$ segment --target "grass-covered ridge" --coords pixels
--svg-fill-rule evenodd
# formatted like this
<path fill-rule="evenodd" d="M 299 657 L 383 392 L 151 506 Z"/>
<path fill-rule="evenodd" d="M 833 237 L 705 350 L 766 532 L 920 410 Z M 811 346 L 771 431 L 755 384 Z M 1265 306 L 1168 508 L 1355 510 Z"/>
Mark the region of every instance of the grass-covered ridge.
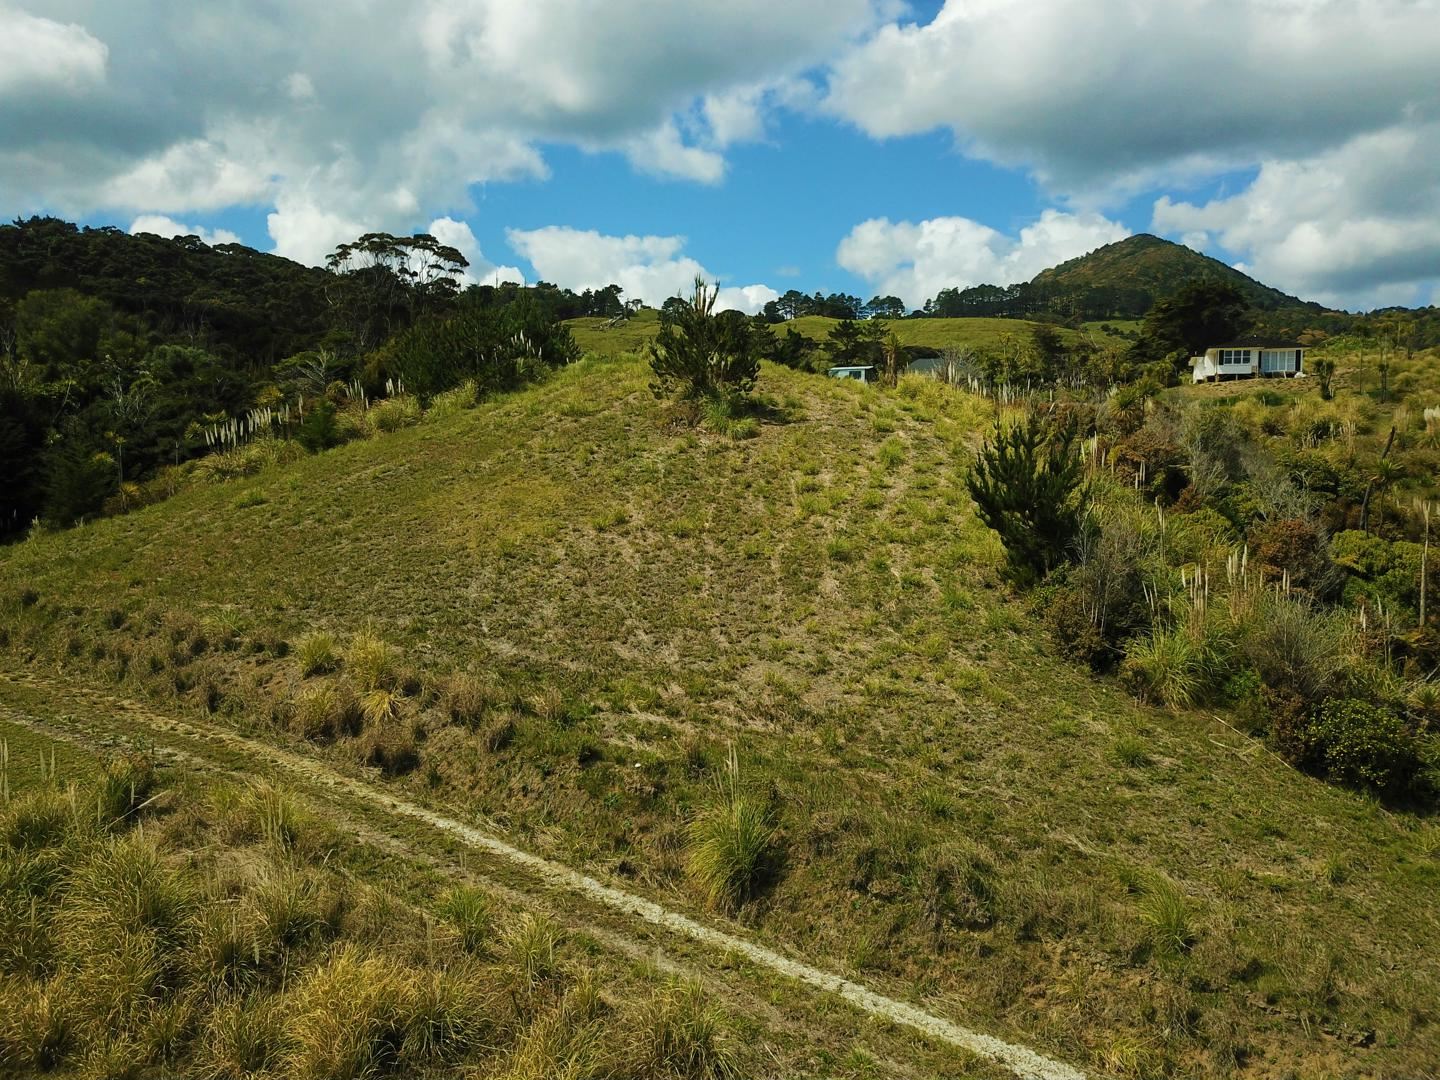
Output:
<path fill-rule="evenodd" d="M 219 717 L 342 762 L 372 764 L 431 800 L 488 815 L 529 845 L 683 906 L 732 912 L 763 940 L 1080 1064 L 1135 1075 L 1413 1075 L 1440 1054 L 1432 1004 L 1440 998 L 1440 935 L 1430 902 L 1440 874 L 1440 830 L 1429 820 L 1387 815 L 1366 798 L 1295 773 L 1205 713 L 1148 709 L 1058 657 L 998 578 L 999 546 L 975 519 L 958 473 L 993 406 L 926 380 L 906 379 L 893 394 L 766 366 L 759 387 L 769 404 L 754 439 L 675 432 L 640 360 L 579 363 L 540 386 L 461 412 L 2 552 L 4 635 L 11 651 Z M 692 874 L 701 822 L 723 820 L 727 797 L 738 832 L 767 841 L 752 882 L 714 893 Z"/>

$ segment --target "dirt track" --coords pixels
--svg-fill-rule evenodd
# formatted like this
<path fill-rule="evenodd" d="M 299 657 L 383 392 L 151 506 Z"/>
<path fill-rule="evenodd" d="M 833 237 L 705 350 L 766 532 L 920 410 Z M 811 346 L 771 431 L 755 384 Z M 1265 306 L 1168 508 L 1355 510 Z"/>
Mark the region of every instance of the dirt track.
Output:
<path fill-rule="evenodd" d="M 95 720 L 80 723 L 59 709 L 45 719 L 0 701 L 0 719 L 87 746 L 110 744 L 137 730 L 147 733 L 177 760 L 201 764 L 227 752 L 265 763 L 303 788 L 318 788 L 351 803 L 424 825 L 521 872 L 523 878 L 544 889 L 580 897 L 630 921 L 676 935 L 725 955 L 742 957 L 754 966 L 816 990 L 836 995 L 866 1014 L 917 1031 L 928 1038 L 958 1047 L 1028 1080 L 1085 1080 L 1083 1072 L 1023 1046 L 1009 1043 L 879 993 L 863 985 L 790 958 L 738 935 L 733 929 L 717 929 L 555 862 L 517 848 L 495 834 L 394 796 L 376 785 L 341 773 L 321 763 L 207 723 L 159 715 L 131 701 L 68 684 L 61 684 L 27 671 L 8 670 L 0 678 L 41 691 L 53 701 L 84 699 L 116 717 L 113 727 L 99 731 Z"/>

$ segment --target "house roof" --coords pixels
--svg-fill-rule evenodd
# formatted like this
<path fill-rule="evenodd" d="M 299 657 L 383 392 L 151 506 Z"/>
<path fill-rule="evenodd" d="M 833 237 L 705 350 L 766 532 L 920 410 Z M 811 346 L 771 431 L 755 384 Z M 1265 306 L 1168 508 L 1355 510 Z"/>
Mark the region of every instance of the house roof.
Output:
<path fill-rule="evenodd" d="M 1246 337 L 1229 342 L 1213 345 L 1208 348 L 1222 349 L 1253 348 L 1290 350 L 1297 349 L 1308 349 L 1309 347 L 1293 341 L 1278 340 L 1255 337 Z"/>

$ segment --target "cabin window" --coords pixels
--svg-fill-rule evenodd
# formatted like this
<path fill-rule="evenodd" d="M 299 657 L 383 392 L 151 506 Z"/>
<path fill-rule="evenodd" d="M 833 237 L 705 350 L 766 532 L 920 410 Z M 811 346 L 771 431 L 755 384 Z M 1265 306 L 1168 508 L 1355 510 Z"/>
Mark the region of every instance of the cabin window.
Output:
<path fill-rule="evenodd" d="M 1241 349 L 1222 349 L 1220 355 L 1220 364 L 1225 365 L 1248 365 L 1250 361 L 1249 350 Z"/>

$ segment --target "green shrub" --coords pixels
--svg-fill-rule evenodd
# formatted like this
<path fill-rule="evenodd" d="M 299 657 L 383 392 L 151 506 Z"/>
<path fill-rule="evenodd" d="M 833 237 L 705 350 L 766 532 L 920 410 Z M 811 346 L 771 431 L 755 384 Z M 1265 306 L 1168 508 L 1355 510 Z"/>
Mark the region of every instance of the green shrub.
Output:
<path fill-rule="evenodd" d="M 1309 735 L 1318 757 L 1329 775 L 1342 781 L 1386 791 L 1400 791 L 1408 786 L 1420 767 L 1416 738 L 1402 719 L 1389 710 L 1358 699 L 1349 698 L 1326 701 L 1310 726 Z"/>
<path fill-rule="evenodd" d="M 651 366 L 655 379 L 652 389 L 658 395 L 673 394 L 689 398 L 727 397 L 750 392 L 759 374 L 760 342 L 749 320 L 739 312 L 714 312 L 719 287 L 710 288 L 697 277 L 692 299 L 674 304 L 662 317 L 658 336 L 648 347 Z"/>
<path fill-rule="evenodd" d="M 333 403 L 327 400 L 321 400 L 312 407 L 310 411 L 302 420 L 296 432 L 296 439 L 304 449 L 312 453 L 316 453 L 334 446 L 341 441 L 336 416 L 336 409 Z"/>
<path fill-rule="evenodd" d="M 1016 424 L 986 440 L 964 480 L 982 521 L 998 534 L 1005 549 L 1009 578 L 1022 587 L 1034 585 L 1057 566 L 1073 557 L 1072 543 L 1078 535 L 1086 496 L 1082 488 L 1083 468 L 1074 444 L 1076 430 L 1068 425 L 1053 430 L 1042 418 L 1033 413 L 1024 424 Z"/>

